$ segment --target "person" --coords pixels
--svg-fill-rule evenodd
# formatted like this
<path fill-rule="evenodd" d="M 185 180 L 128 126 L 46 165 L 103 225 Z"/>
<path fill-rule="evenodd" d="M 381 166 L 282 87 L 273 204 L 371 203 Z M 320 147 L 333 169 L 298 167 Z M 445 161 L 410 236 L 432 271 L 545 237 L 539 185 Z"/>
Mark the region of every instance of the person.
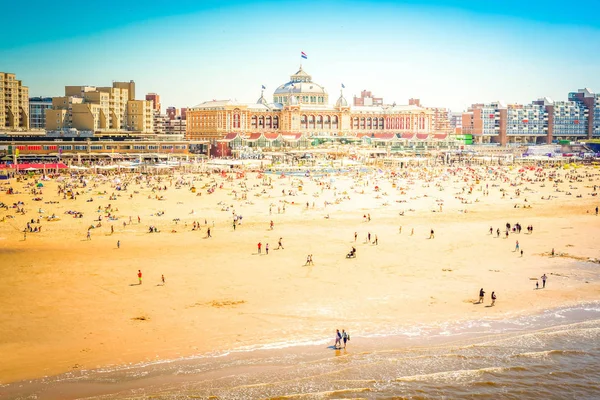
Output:
<path fill-rule="evenodd" d="M 260 241 L 257 245 L 258 250 L 258 254 L 261 254 L 262 243 Z"/>
<path fill-rule="evenodd" d="M 375 237 L 373 244 L 378 245 L 378 237 L 376 234 Z"/>
<path fill-rule="evenodd" d="M 596 206 L 595 211 L 596 217 L 598 214 L 599 210 L 598 206 Z"/>
<path fill-rule="evenodd" d="M 430 231 L 430 235 L 429 239 L 434 239 L 434 231 L 432 228 Z"/>
<path fill-rule="evenodd" d="M 311 253 L 308 257 L 309 261 L 309 264 L 314 266 L 313 257 L 313 256 Z"/>
<path fill-rule="evenodd" d="M 354 235 L 354 240 L 356 243 L 357 237 L 357 232 L 355 232 Z"/>
<path fill-rule="evenodd" d="M 143 284 L 142 283 L 142 275 L 141 270 L 138 270 L 138 273 L 139 285 Z"/>
<path fill-rule="evenodd" d="M 163 273 L 161 276 L 161 280 L 163 285 L 165 284 L 165 278 Z"/>
<path fill-rule="evenodd" d="M 521 248 L 520 253 L 521 257 L 523 257 L 523 251 Z"/>
<path fill-rule="evenodd" d="M 479 294 L 479 302 L 477 303 L 482 303 L 484 300 L 484 296 L 485 292 L 484 292 L 483 288 L 481 288 Z"/>
<path fill-rule="evenodd" d="M 496 297 L 494 290 L 491 295 L 492 303 L 491 301 L 491 306 L 494 306 L 495 305 Z"/>
<path fill-rule="evenodd" d="M 536 279 L 536 290 L 540 289 L 539 288 L 539 283 Z"/>
<path fill-rule="evenodd" d="M 267 242 L 265 246 L 266 255 L 268 255 L 269 251 L 269 245 Z"/>
<path fill-rule="evenodd" d="M 282 244 L 282 237 L 280 237 L 278 243 L 278 248 L 276 249 L 284 249 L 283 245 Z"/>
<path fill-rule="evenodd" d="M 117 243 L 117 247 L 119 250 L 120 246 L 120 240 L 118 240 Z"/>
<path fill-rule="evenodd" d="M 551 256 L 554 257 L 555 253 L 554 247 L 553 249 L 552 247 Z"/>
<path fill-rule="evenodd" d="M 91 240 L 91 233 L 89 229 L 87 232 L 87 240 Z"/>
<path fill-rule="evenodd" d="M 542 279 L 543 287 L 544 289 L 545 287 L 547 278 L 546 274 L 543 274 L 541 278 Z"/>
<path fill-rule="evenodd" d="M 518 239 L 516 242 L 515 251 L 518 251 L 519 249 L 519 244 Z"/>
<path fill-rule="evenodd" d="M 207 236 L 208 238 L 212 237 L 211 234 L 211 230 L 209 226 L 207 229 Z"/>
<path fill-rule="evenodd" d="M 343 343 L 343 347 L 346 348 L 346 344 L 349 339 L 349 335 L 344 331 L 346 330 L 342 330 L 342 337 Z"/>
<path fill-rule="evenodd" d="M 340 332 L 339 329 L 336 329 L 335 343 L 334 346 L 337 350 L 338 349 L 341 347 L 341 339 L 342 337 Z"/>

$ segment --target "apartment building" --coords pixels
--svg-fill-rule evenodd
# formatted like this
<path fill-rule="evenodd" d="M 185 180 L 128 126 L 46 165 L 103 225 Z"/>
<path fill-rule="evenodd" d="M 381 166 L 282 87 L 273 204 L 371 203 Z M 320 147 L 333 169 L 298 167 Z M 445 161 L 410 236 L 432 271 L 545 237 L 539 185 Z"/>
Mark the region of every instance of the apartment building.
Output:
<path fill-rule="evenodd" d="M 46 110 L 46 127 L 48 131 L 74 129 L 81 131 L 90 131 L 94 132 L 103 131 L 133 131 L 147 133 L 153 133 L 153 126 L 152 101 L 142 100 L 135 100 L 135 84 L 132 80 L 128 82 L 113 82 L 111 87 L 79 86 L 65 86 L 65 96 L 52 98 L 52 109 Z"/>
<path fill-rule="evenodd" d="M 378 98 L 373 96 L 371 91 L 363 90 L 361 93 L 360 97 L 354 96 L 353 101 L 353 106 L 383 106 L 383 98 Z"/>
<path fill-rule="evenodd" d="M 161 109 L 160 95 L 159 95 L 155 93 L 150 93 L 146 94 L 145 99 L 148 101 L 153 101 L 153 107 L 154 111 L 157 111 L 160 115 Z"/>
<path fill-rule="evenodd" d="M 0 130 L 10 130 L 29 129 L 29 91 L 28 87 L 22 85 L 22 81 L 16 79 L 16 75 L 13 73 L 0 72 Z"/>
<path fill-rule="evenodd" d="M 131 100 L 127 102 L 127 130 L 141 132 L 153 132 L 153 102 L 145 100 Z"/>
<path fill-rule="evenodd" d="M 473 104 L 462 116 L 462 133 L 472 135 L 475 143 L 499 143 L 503 145 L 512 143 L 533 144 L 548 144 L 554 141 L 567 140 L 575 141 L 587 138 L 600 138 L 600 96 L 586 89 L 580 89 L 579 91 L 570 93 L 568 101 L 555 101 L 547 97 L 538 99 L 526 105 L 517 104 L 505 105 L 499 102 L 484 104 Z"/>
<path fill-rule="evenodd" d="M 45 129 L 46 110 L 52 108 L 52 97 L 29 97 L 29 128 L 32 129 L 41 130 Z"/>

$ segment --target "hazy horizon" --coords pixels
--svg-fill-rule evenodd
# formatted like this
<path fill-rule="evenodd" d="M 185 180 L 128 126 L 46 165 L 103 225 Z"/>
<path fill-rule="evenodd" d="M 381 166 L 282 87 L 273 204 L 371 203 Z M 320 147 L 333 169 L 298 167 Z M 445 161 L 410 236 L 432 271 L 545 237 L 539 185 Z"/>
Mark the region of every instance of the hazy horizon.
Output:
<path fill-rule="evenodd" d="M 342 2 L 233 2 L 222 5 L 216 2 L 193 2 L 185 0 L 165 9 L 160 2 L 121 4 L 108 2 L 104 7 L 67 1 L 61 6 L 34 1 L 26 23 L 10 18 L 5 29 L 14 33 L 0 42 L 0 70 L 14 73 L 30 90 L 30 96 L 61 96 L 66 85 L 110 86 L 112 81 L 136 81 L 136 98 L 143 99 L 146 93 L 153 92 L 160 94 L 162 106 L 188 107 L 213 99 L 235 99 L 241 102 L 254 102 L 260 97 L 261 85 L 266 85 L 265 96 L 271 102 L 273 91 L 296 71 L 301 62 L 314 81 L 327 89 L 332 104 L 338 98 L 341 84 L 345 84 L 344 95 L 349 101 L 362 90 L 369 90 L 388 103 L 407 104 L 409 97 L 420 98 L 423 105 L 463 110 L 470 104 L 500 100 L 509 103 L 526 103 L 544 96 L 566 101 L 568 92 L 587 87 L 600 93 L 600 78 L 596 66 L 599 60 L 600 24 L 594 17 L 600 5 L 592 2 L 583 2 L 566 10 L 557 2 L 534 1 L 523 4 L 510 0 L 496 5 L 470 1 Z M 11 3 L 4 6 L 8 13 L 17 12 L 18 5 Z M 309 59 L 301 60 L 300 51 L 307 53 Z"/>

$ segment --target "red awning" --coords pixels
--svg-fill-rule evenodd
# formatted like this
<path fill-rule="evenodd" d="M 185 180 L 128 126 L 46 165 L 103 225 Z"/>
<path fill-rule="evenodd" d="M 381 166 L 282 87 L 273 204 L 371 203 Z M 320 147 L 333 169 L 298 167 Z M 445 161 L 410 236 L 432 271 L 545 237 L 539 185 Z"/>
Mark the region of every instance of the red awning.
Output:
<path fill-rule="evenodd" d="M 429 134 L 425 133 L 418 133 L 417 136 L 418 139 L 422 140 L 426 140 L 428 138 Z"/>
<path fill-rule="evenodd" d="M 439 134 L 434 134 L 433 138 L 436 139 L 444 139 L 449 135 L 446 133 L 437 133 Z"/>
<path fill-rule="evenodd" d="M 65 164 L 61 163 L 36 164 L 38 163 L 33 164 L 27 163 L 29 164 L 0 164 L 0 169 L 4 169 L 8 168 L 20 170 L 35 169 L 41 170 L 45 169 L 49 170 L 54 169 L 64 169 L 69 168 Z"/>
<path fill-rule="evenodd" d="M 413 132 L 409 132 L 407 133 L 402 133 L 402 139 L 412 139 L 414 137 L 414 133 Z"/>

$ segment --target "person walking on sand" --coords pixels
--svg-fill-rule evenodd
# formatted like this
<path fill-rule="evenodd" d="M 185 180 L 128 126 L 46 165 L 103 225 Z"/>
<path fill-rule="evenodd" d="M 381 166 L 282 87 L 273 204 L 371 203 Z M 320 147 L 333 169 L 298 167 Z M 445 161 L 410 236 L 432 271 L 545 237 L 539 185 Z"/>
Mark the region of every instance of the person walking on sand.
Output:
<path fill-rule="evenodd" d="M 354 237 L 354 242 L 356 242 L 357 238 L 357 233 L 355 230 Z"/>
<path fill-rule="evenodd" d="M 341 348 L 341 341 L 342 337 L 340 332 L 339 329 L 336 329 L 335 342 L 334 347 L 337 349 Z"/>
<path fill-rule="evenodd" d="M 165 285 L 165 279 L 164 274 L 161 274 L 161 277 L 162 285 Z"/>
<path fill-rule="evenodd" d="M 117 247 L 119 250 L 120 246 L 120 240 L 118 240 L 117 243 Z"/>
<path fill-rule="evenodd" d="M 598 206 L 596 206 L 595 211 L 596 216 L 598 216 L 599 209 Z"/>
<path fill-rule="evenodd" d="M 87 232 L 87 240 L 91 240 L 91 233 L 89 229 Z"/>
<path fill-rule="evenodd" d="M 267 242 L 265 246 L 266 255 L 268 255 L 269 251 L 269 245 Z"/>
<path fill-rule="evenodd" d="M 211 238 L 212 237 L 211 234 L 211 229 L 209 226 L 207 229 L 207 238 Z"/>
<path fill-rule="evenodd" d="M 494 290 L 491 295 L 491 297 L 492 301 L 490 306 L 494 306 L 495 305 L 496 297 Z"/>
<path fill-rule="evenodd" d="M 282 237 L 280 237 L 278 243 L 278 248 L 276 249 L 284 249 L 283 245 L 282 244 Z"/>
<path fill-rule="evenodd" d="M 516 242 L 515 251 L 518 251 L 519 249 L 519 241 L 517 240 Z"/>
<path fill-rule="evenodd" d="M 346 348 L 346 344 L 349 339 L 349 335 L 346 333 L 344 329 L 343 329 L 341 334 L 343 343 L 343 347 Z"/>
<path fill-rule="evenodd" d="M 544 289 L 545 287 L 547 278 L 546 274 L 543 274 L 541 278 L 542 279 L 543 287 Z"/>
<path fill-rule="evenodd" d="M 139 285 L 143 284 L 142 283 L 142 275 L 141 270 L 138 270 L 138 274 L 137 274 L 139 282 Z"/>
<path fill-rule="evenodd" d="M 479 300 L 478 304 L 482 303 L 484 300 L 484 296 L 485 292 L 484 292 L 483 288 L 481 288 L 479 294 Z"/>
<path fill-rule="evenodd" d="M 429 239 L 434 239 L 435 235 L 434 237 L 434 231 L 432 228 L 430 231 L 430 235 Z"/>
<path fill-rule="evenodd" d="M 261 254 L 262 243 L 260 241 L 257 245 L 258 250 L 258 254 Z"/>

